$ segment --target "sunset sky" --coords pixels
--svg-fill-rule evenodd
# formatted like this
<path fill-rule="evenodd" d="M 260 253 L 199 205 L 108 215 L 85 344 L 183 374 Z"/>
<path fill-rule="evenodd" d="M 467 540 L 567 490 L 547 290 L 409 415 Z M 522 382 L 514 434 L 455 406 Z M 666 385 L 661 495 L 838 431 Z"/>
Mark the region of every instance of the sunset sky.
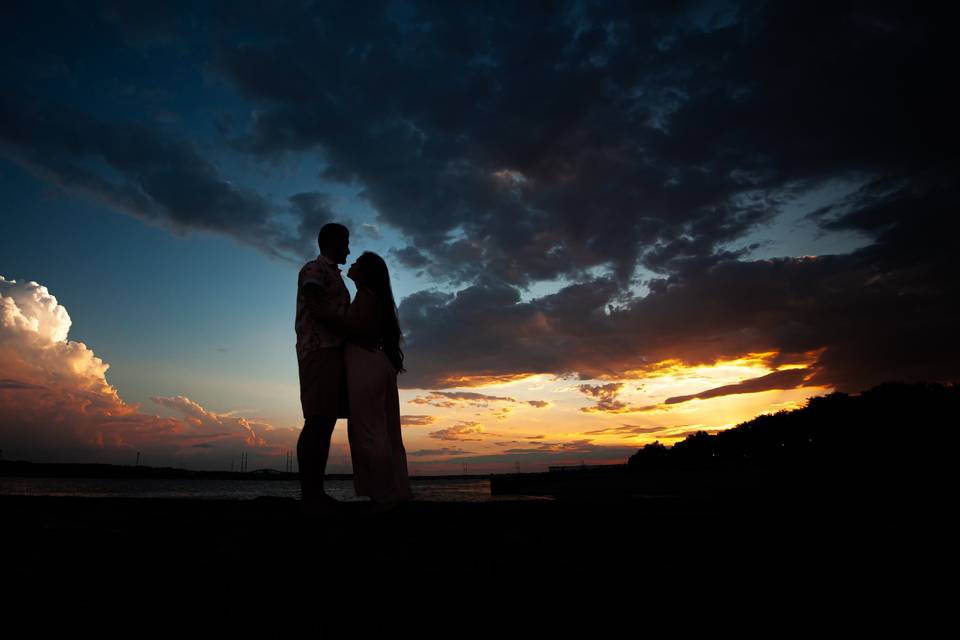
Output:
<path fill-rule="evenodd" d="M 351 228 L 351 261 L 367 249 L 383 255 L 391 269 L 409 371 L 399 376 L 404 441 L 412 474 L 538 471 L 555 464 L 621 463 L 648 441 L 671 443 L 696 430 L 718 430 L 833 390 L 855 392 L 886 380 L 956 380 L 959 372 L 957 107 L 945 61 L 957 59 L 949 21 L 904 3 L 747 3 L 533 2 L 159 3 L 148 9 L 127 3 L 32 3 L 6 10 L 0 28 L 0 443 L 4 460 L 133 463 L 225 470 L 247 452 L 250 468 L 282 468 L 301 428 L 293 325 L 297 270 L 317 253 L 316 234 L 324 222 L 339 221 Z M 346 422 L 336 428 L 328 472 L 350 472 Z"/>

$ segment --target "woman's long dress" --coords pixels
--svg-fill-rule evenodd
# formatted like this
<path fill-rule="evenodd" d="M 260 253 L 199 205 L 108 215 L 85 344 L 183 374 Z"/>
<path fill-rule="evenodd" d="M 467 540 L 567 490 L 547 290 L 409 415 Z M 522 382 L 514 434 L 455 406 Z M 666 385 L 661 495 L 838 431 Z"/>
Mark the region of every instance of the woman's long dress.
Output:
<path fill-rule="evenodd" d="M 355 493 L 379 501 L 399 501 L 412 498 L 409 480 L 405 449 L 402 442 L 397 377 L 397 373 L 387 355 L 378 347 L 382 334 L 378 299 L 370 292 L 361 288 L 347 313 L 348 342 L 345 346 L 345 355 L 350 413 L 348 424 L 348 436 L 351 452 Z"/>

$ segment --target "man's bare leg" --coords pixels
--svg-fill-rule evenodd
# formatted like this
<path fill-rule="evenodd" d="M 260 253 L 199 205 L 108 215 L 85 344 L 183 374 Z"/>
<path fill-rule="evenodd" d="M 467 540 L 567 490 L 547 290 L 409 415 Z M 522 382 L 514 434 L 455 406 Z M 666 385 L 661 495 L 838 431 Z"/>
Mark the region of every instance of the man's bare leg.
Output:
<path fill-rule="evenodd" d="M 324 490 L 324 476 L 329 454 L 331 437 L 336 423 L 336 418 L 312 416 L 307 417 L 297 443 L 297 454 L 301 486 L 301 499 L 303 503 L 314 502 L 325 502 L 330 500 Z"/>

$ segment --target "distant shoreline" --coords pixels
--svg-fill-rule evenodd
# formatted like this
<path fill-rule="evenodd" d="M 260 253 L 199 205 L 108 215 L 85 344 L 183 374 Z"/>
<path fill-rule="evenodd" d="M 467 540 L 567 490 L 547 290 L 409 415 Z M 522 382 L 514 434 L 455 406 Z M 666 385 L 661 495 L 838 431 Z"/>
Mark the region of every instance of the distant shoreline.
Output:
<path fill-rule="evenodd" d="M 243 472 L 235 471 L 214 471 L 192 470 L 170 467 L 162 467 L 119 465 L 100 463 L 37 463 L 26 461 L 0 461 L 0 477 L 98 478 L 184 479 L 275 480 L 294 481 L 299 479 L 299 472 L 284 472 L 271 469 L 261 469 Z M 410 475 L 411 479 L 489 479 L 492 474 L 460 474 L 458 475 Z M 352 474 L 328 474 L 324 477 L 329 480 L 352 480 Z"/>

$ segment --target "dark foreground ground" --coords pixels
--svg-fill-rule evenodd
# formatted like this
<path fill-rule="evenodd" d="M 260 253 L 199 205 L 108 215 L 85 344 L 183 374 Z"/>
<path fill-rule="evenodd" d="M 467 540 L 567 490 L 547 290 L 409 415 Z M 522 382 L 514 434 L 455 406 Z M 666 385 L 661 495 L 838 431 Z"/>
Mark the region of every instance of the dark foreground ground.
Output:
<path fill-rule="evenodd" d="M 21 593 L 78 593 L 92 589 L 105 594 L 133 589 L 145 593 L 174 593 L 185 600 L 207 593 L 302 593 L 306 588 L 318 601 L 370 590 L 401 590 L 409 594 L 483 590 L 492 597 L 502 593 L 564 588 L 568 592 L 616 587 L 640 594 L 658 592 L 680 598 L 729 589 L 744 580 L 760 591 L 794 588 L 813 579 L 817 596 L 875 585 L 903 567 L 905 555 L 888 546 L 909 523 L 882 510 L 850 504 L 829 506 L 664 498 L 605 501 L 514 501 L 479 503 L 413 503 L 396 514 L 364 515 L 362 503 L 346 504 L 343 515 L 333 519 L 306 519 L 293 500 L 264 498 L 248 501 L 0 496 L 4 544 L 3 574 L 6 587 Z"/>

